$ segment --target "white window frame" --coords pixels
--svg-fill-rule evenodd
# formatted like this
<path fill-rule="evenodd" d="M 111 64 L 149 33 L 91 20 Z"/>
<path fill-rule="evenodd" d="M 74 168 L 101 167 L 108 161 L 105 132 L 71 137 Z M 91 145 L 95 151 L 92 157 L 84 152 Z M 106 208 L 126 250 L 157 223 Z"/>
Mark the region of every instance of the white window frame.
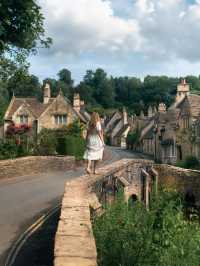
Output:
<path fill-rule="evenodd" d="M 20 115 L 19 117 L 20 121 L 20 124 L 28 124 L 28 115 Z"/>
<path fill-rule="evenodd" d="M 57 125 L 67 125 L 67 115 L 54 115 L 54 123 Z"/>

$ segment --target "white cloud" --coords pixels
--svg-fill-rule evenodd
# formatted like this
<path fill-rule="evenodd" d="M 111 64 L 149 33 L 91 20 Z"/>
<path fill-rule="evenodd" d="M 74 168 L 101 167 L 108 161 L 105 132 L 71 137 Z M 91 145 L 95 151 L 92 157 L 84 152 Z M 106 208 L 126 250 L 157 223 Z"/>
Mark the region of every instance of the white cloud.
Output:
<path fill-rule="evenodd" d="M 54 44 L 51 51 L 55 54 L 77 54 L 79 55 L 84 52 L 121 51 L 128 47 L 135 52 L 140 46 L 142 41 L 140 37 L 138 23 L 133 19 L 125 19 L 115 16 L 110 1 L 94 0 L 73 0 L 75 1 L 68 0 L 62 1 L 64 0 L 41 0 L 40 2 L 42 6 L 46 21 L 47 34 L 48 34 L 54 38 Z"/>
<path fill-rule="evenodd" d="M 40 51 L 39 55 L 33 61 L 35 72 L 39 69 L 45 73 L 45 67 L 49 73 L 62 67 L 68 67 L 77 72 L 77 77 L 80 69 L 82 74 L 89 67 L 107 66 L 107 71 L 125 74 L 142 74 L 171 73 L 170 66 L 174 74 L 184 72 L 196 73 L 200 63 L 200 51 L 199 47 L 200 39 L 200 0 L 193 1 L 189 0 L 55 0 L 38 0 L 42 8 L 45 18 L 46 35 L 53 38 L 54 43 L 49 50 Z M 41 68 L 37 68 L 37 62 L 41 62 Z"/>
<path fill-rule="evenodd" d="M 138 16 L 138 24 L 140 27 L 142 36 L 146 41 L 145 47 L 141 47 L 141 50 L 147 57 L 155 59 L 167 61 L 172 58 L 176 59 L 184 59 L 190 61 L 200 61 L 199 43 L 200 41 L 200 1 L 196 1 L 193 5 L 189 4 L 186 0 L 136 0 L 134 7 L 134 13 L 143 13 L 143 17 Z"/>

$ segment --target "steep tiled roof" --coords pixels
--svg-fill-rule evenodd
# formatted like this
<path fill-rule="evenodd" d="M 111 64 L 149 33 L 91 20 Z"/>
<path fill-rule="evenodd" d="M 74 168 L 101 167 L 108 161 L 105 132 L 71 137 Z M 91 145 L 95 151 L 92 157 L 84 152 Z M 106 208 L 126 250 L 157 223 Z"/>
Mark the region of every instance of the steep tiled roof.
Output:
<path fill-rule="evenodd" d="M 130 126 L 131 125 L 127 124 L 123 126 L 118 132 L 115 137 L 121 137 L 122 136 L 125 131 L 126 133 L 126 131 Z"/>
<path fill-rule="evenodd" d="M 154 126 L 153 123 L 143 136 L 142 139 L 152 139 L 153 137 L 153 130 Z"/>
<path fill-rule="evenodd" d="M 189 94 L 191 95 L 187 96 L 190 106 L 190 111 L 192 116 L 195 117 L 195 118 L 200 116 L 200 97 L 199 95 Z"/>
<path fill-rule="evenodd" d="M 26 104 L 31 112 L 32 112 L 35 117 L 38 118 L 46 109 L 49 105 L 53 102 L 54 98 L 51 98 L 48 103 L 49 104 L 43 104 L 36 99 L 38 98 L 20 98 L 14 97 L 12 100 L 11 107 L 10 105 L 10 110 L 8 110 L 8 112 L 5 117 L 7 119 L 11 119 L 13 114 L 14 114 L 21 105 Z"/>
<path fill-rule="evenodd" d="M 189 95 L 183 98 L 179 102 L 172 105 L 169 109 L 170 110 L 177 108 L 180 108 L 181 104 L 186 101 L 188 101 L 191 114 L 192 117 L 196 118 L 200 116 L 200 95 L 192 94 Z"/>

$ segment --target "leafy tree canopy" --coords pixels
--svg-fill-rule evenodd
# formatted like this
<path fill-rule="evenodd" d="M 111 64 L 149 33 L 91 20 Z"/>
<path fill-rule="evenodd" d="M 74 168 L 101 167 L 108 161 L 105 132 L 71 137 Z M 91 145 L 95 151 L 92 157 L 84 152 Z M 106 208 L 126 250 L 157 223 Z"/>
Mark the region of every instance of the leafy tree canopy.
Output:
<path fill-rule="evenodd" d="M 39 43 L 44 47 L 48 47 L 52 41 L 49 37 L 45 39 L 44 34 L 44 18 L 41 12 L 41 8 L 40 7 L 35 0 L 20 0 L 16 1 L 10 0 L 1 0 L 0 5 L 0 54 L 7 52 L 14 54 L 19 50 L 29 53 L 29 52 L 33 51 L 35 52 L 37 47 Z"/>

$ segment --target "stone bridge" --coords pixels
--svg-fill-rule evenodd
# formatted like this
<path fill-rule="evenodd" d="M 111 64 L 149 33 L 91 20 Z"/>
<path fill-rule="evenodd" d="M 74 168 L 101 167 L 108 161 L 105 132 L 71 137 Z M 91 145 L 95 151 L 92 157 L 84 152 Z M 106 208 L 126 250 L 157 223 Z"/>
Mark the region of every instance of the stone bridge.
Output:
<path fill-rule="evenodd" d="M 123 190 L 126 201 L 131 200 L 142 200 L 148 209 L 149 200 L 152 190 L 157 191 L 158 187 L 162 186 L 175 189 L 186 196 L 188 194 L 194 198 L 196 206 L 200 207 L 200 171 L 184 169 L 164 164 L 160 165 L 156 164 L 152 161 L 148 160 L 130 159 L 123 159 L 99 169 L 100 174 L 92 176 L 86 175 L 79 177 L 72 181 L 66 183 L 64 196 L 63 198 L 60 218 L 56 235 L 54 253 L 55 257 L 54 262 L 54 266 L 97 266 L 97 255 L 95 242 L 92 231 L 91 218 L 92 215 L 100 215 L 102 212 L 102 204 L 108 202 L 112 202 L 115 198 L 118 191 Z"/>
<path fill-rule="evenodd" d="M 91 176 L 85 175 L 80 177 L 75 180 L 66 183 L 64 196 L 63 198 L 60 219 L 55 241 L 55 255 L 54 266 L 93 266 L 97 265 L 97 256 L 95 242 L 92 231 L 91 218 L 91 214 L 95 212 L 95 214 L 101 213 L 102 209 L 102 203 L 109 202 L 114 200 L 117 192 L 121 189 L 124 191 L 125 198 L 128 202 L 129 199 L 133 200 L 138 199 L 143 201 L 148 208 L 149 196 L 153 187 L 157 188 L 158 179 L 158 175 L 156 171 L 153 167 L 153 162 L 145 160 L 124 159 L 104 167 L 98 170 L 102 174 Z"/>

